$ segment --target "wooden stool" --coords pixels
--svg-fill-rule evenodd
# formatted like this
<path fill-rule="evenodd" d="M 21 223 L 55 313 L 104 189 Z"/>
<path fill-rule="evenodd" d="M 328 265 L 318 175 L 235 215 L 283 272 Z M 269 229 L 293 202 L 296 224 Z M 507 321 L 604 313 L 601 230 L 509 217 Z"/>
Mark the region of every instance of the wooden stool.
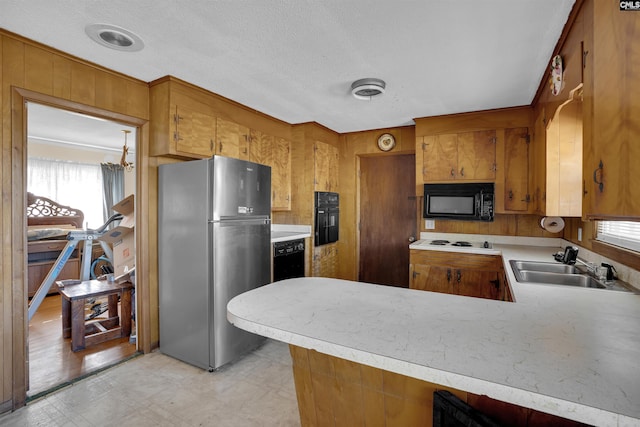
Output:
<path fill-rule="evenodd" d="M 133 285 L 128 281 L 120 283 L 94 280 L 86 281 L 69 281 L 57 281 L 62 300 L 62 318 L 63 338 L 71 338 L 71 347 L 74 352 L 105 341 L 117 338 L 129 336 L 131 332 L 131 300 Z M 108 319 L 95 320 L 89 323 L 85 323 L 85 305 L 87 299 L 100 297 L 108 296 Z M 121 316 L 118 316 L 118 297 L 120 297 L 121 307 Z"/>

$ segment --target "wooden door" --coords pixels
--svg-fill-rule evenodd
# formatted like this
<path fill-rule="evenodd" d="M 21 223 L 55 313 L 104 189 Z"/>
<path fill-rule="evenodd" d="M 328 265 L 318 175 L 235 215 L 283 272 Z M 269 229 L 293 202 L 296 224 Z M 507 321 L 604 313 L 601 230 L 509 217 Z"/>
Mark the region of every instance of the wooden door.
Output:
<path fill-rule="evenodd" d="M 436 135 L 424 136 L 422 145 L 423 155 L 423 178 L 424 182 L 454 180 L 456 175 L 458 161 L 457 134 L 444 134 L 442 135 Z"/>
<path fill-rule="evenodd" d="M 528 185 L 529 169 L 529 137 L 527 128 L 514 128 L 505 130 L 505 154 L 504 158 L 505 166 L 505 185 L 504 202 L 505 210 L 510 211 L 514 211 L 527 212 L 529 205 Z"/>
<path fill-rule="evenodd" d="M 359 281 L 403 287 L 408 287 L 409 245 L 409 237 L 416 237 L 415 162 L 415 155 L 397 155 L 391 156 L 360 157 L 360 232 Z"/>
<path fill-rule="evenodd" d="M 465 132 L 457 134 L 457 141 L 458 159 L 456 179 L 463 180 L 483 180 L 494 181 L 496 176 L 496 133 L 493 129 L 489 131 L 485 131 Z"/>

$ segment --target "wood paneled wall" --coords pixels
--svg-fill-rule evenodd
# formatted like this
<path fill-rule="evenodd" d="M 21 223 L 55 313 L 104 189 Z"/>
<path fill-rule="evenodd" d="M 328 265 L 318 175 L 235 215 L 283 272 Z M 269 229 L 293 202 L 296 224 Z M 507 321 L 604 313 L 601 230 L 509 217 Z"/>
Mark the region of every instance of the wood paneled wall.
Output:
<path fill-rule="evenodd" d="M 27 330 L 28 320 L 25 276 L 26 266 L 25 253 L 26 237 L 25 228 L 26 188 L 26 114 L 25 101 L 33 101 L 83 112 L 139 127 L 136 166 L 138 172 L 137 193 L 137 219 L 145 216 L 149 209 L 146 168 L 148 147 L 148 131 L 146 123 L 149 114 L 148 87 L 145 83 L 105 69 L 0 29 L 0 50 L 2 81 L 0 89 L 2 122 L 0 160 L 2 180 L 2 196 L 0 230 L 2 241 L 0 248 L 0 316 L 1 320 L 0 335 L 0 411 L 21 407 L 25 402 L 27 381 L 26 360 Z M 145 221 L 137 221 L 137 236 L 138 258 L 137 262 L 139 307 L 145 307 L 144 299 L 148 299 L 147 263 L 148 259 L 147 235 L 153 231 Z M 149 339 L 149 313 L 143 309 L 138 312 L 139 338 L 144 349 Z"/>
<path fill-rule="evenodd" d="M 420 211 L 419 215 L 420 231 L 427 232 L 459 233 L 468 234 L 498 235 L 532 237 L 562 237 L 562 232 L 558 233 L 551 233 L 541 228 L 539 222 L 542 217 L 535 215 L 495 215 L 493 222 L 458 221 L 442 220 L 435 220 L 435 229 L 429 230 L 425 229 L 425 223 Z M 420 196 L 420 204 L 424 198 Z"/>

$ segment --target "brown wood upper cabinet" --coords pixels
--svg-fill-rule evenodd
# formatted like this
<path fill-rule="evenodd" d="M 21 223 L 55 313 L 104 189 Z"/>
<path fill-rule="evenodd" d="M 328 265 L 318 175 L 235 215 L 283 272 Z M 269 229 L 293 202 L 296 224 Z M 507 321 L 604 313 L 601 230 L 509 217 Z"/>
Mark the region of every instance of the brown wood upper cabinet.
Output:
<path fill-rule="evenodd" d="M 151 120 L 151 137 L 150 152 L 151 156 L 166 156 L 197 159 L 210 157 L 215 153 L 216 127 L 216 116 L 212 108 L 200 100 L 172 87 L 175 82 L 167 81 L 156 85 L 152 85 L 150 90 L 151 98 L 150 114 Z"/>
<path fill-rule="evenodd" d="M 270 166 L 271 170 L 272 204 L 272 210 L 278 210 L 285 211 L 291 209 L 291 152 L 290 141 L 286 139 L 277 137 L 255 130 L 251 130 L 248 142 L 249 158 L 250 161 Z"/>
<path fill-rule="evenodd" d="M 217 120 L 216 129 L 217 142 L 215 154 L 245 160 L 249 159 L 249 153 L 248 142 L 250 135 L 250 129 L 246 126 L 219 117 Z"/>
<path fill-rule="evenodd" d="M 410 250 L 410 288 L 466 296 L 506 301 L 510 301 L 510 295 L 503 270 L 501 257 L 492 255 L 474 254 L 463 254 L 456 252 Z"/>
<path fill-rule="evenodd" d="M 640 128 L 637 124 L 640 116 L 640 80 L 637 66 L 640 62 L 640 45 L 637 40 L 640 29 L 640 21 L 637 14 L 619 11 L 606 2 L 586 1 L 584 5 L 586 18 L 584 44 L 586 52 L 583 71 L 584 83 L 584 155 L 583 178 L 584 185 L 583 218 L 603 218 L 636 219 L 640 218 L 640 165 Z"/>
<path fill-rule="evenodd" d="M 503 191 L 498 191 L 496 197 L 502 193 L 504 210 L 500 208 L 500 203 L 496 204 L 496 212 L 500 213 L 505 212 L 527 212 L 529 209 L 530 195 L 529 190 L 529 153 L 530 137 L 528 132 L 528 128 L 513 128 L 504 130 L 504 151 L 504 156 L 502 160 L 504 176 L 503 178 L 504 186 Z"/>
<path fill-rule="evenodd" d="M 464 132 L 447 134 L 429 135 L 418 138 L 418 145 L 423 151 L 423 158 L 422 173 L 424 182 L 475 180 L 494 181 L 496 177 L 496 130 L 481 130 L 483 131 Z"/>
<path fill-rule="evenodd" d="M 339 152 L 337 147 L 320 141 L 316 141 L 314 148 L 315 155 L 314 160 L 314 173 L 315 191 L 323 191 L 338 192 L 339 174 Z"/>

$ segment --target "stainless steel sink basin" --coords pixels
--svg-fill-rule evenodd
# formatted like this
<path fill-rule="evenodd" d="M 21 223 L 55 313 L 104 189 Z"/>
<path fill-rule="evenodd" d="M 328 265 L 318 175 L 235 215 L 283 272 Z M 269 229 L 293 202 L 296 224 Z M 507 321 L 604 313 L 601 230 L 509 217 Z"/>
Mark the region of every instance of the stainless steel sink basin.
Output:
<path fill-rule="evenodd" d="M 574 265 L 569 265 L 556 263 L 546 262 L 520 261 L 511 261 L 512 269 L 524 271 L 523 270 L 535 272 L 547 272 L 551 273 L 574 274 L 579 274 L 583 272 L 579 268 Z"/>
<path fill-rule="evenodd" d="M 587 269 L 580 266 L 562 264 L 558 263 L 527 261 L 511 260 L 510 263 L 517 282 L 546 284 L 577 287 L 603 289 L 636 293 L 640 293 L 622 281 L 616 280 L 609 282 L 601 282 L 594 277 L 588 274 Z"/>
<path fill-rule="evenodd" d="M 516 280 L 520 275 L 520 282 L 531 282 L 562 285 L 581 287 L 606 289 L 606 286 L 605 286 L 595 279 L 589 276 L 581 274 L 573 274 L 551 273 L 547 272 L 523 270 L 516 274 Z"/>

